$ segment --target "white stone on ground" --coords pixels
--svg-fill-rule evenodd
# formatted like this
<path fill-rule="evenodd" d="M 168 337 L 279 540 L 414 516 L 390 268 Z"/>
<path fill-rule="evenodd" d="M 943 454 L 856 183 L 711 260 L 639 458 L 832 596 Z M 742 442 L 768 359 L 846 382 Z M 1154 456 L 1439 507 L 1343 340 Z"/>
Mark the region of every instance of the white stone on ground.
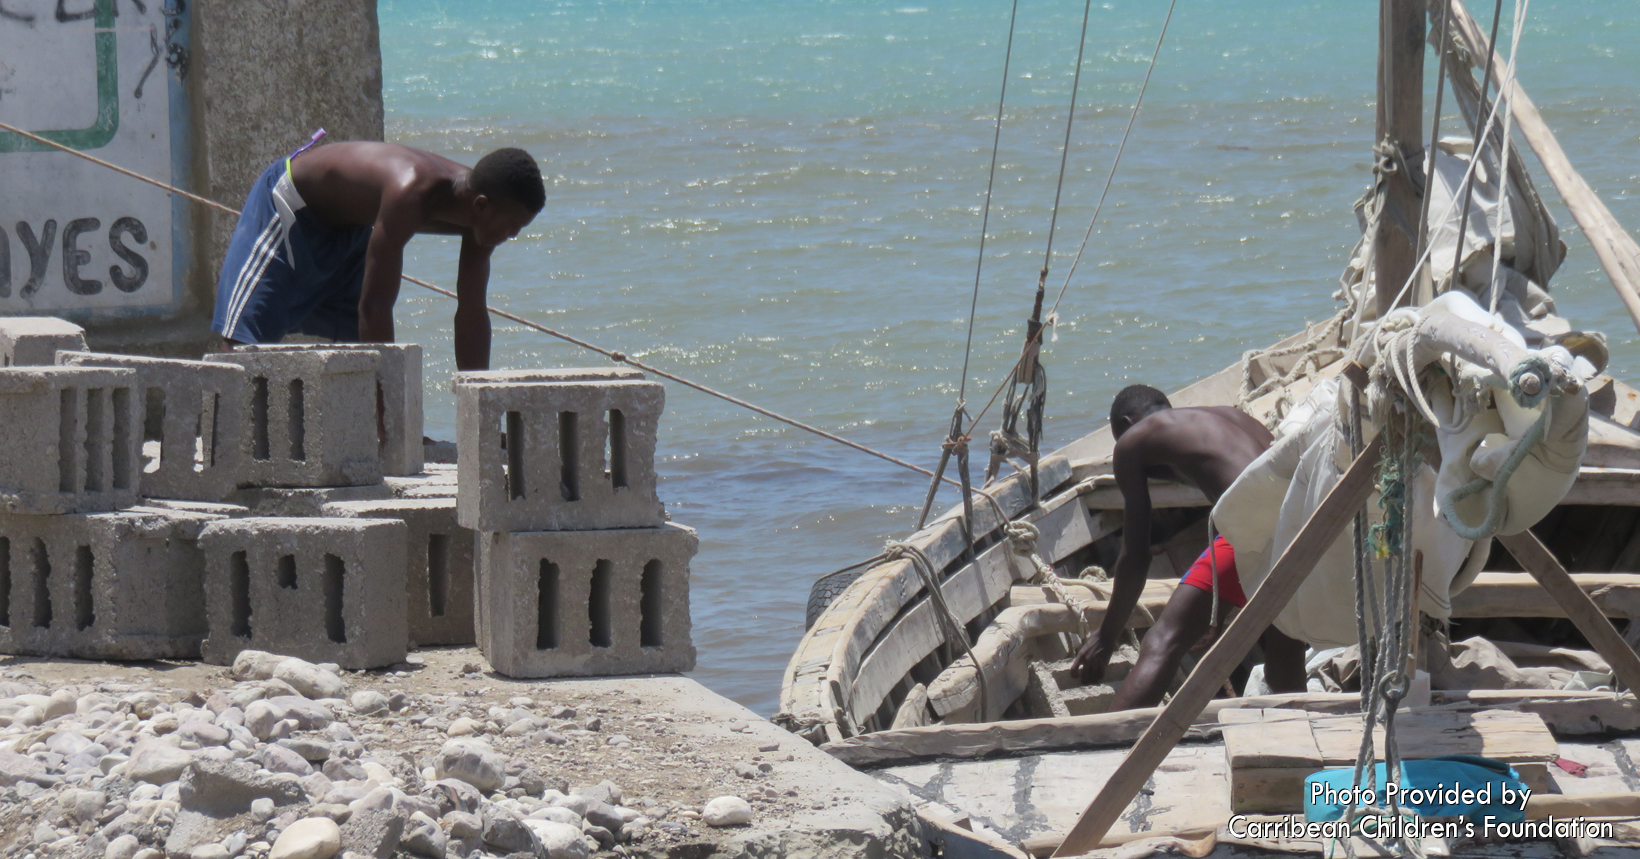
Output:
<path fill-rule="evenodd" d="M 323 817 L 313 817 L 297 821 L 287 828 L 273 844 L 268 859 L 330 859 L 341 850 L 341 830 L 334 820 Z"/>
<path fill-rule="evenodd" d="M 723 796 L 714 799 L 707 803 L 701 814 L 701 820 L 709 826 L 718 827 L 749 824 L 752 820 L 753 814 L 752 808 L 746 800 L 736 796 Z"/>

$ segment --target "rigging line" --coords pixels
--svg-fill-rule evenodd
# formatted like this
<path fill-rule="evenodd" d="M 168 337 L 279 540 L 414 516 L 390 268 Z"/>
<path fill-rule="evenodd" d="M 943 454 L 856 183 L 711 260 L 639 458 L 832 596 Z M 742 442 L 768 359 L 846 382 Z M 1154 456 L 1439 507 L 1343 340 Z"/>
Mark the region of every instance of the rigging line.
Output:
<path fill-rule="evenodd" d="M 1049 314 L 1051 319 L 1060 305 L 1069 283 L 1077 269 L 1112 184 L 1141 107 L 1159 57 L 1177 1 L 1171 0 L 1148 67 L 1139 92 L 1089 224 L 1082 241 Z"/>
<path fill-rule="evenodd" d="M 964 401 L 969 368 L 984 254 L 988 229 L 988 220 L 992 199 L 996 172 L 1005 99 L 1011 63 L 1011 51 L 1017 17 L 1018 0 L 1013 0 L 995 128 L 985 200 L 982 217 L 982 228 L 979 243 L 967 336 L 959 388 L 958 404 Z"/>
<path fill-rule="evenodd" d="M 1484 121 L 1479 123 L 1479 129 L 1472 129 L 1476 140 L 1490 140 L 1505 99 L 1494 99 L 1488 109 L 1484 95 L 1477 110 L 1486 108 Z M 1410 274 L 1392 302 L 1392 306 L 1399 305 L 1401 300 L 1410 290 L 1423 266 L 1427 265 L 1434 248 L 1432 243 L 1423 252 L 1415 262 Z M 1511 52 L 1500 81 L 1500 93 L 1514 83 L 1516 76 L 1517 44 L 1511 46 Z M 1461 189 L 1467 186 L 1481 162 L 1479 157 L 1472 155 L 1457 188 Z M 1458 207 L 1459 197 L 1455 194 L 1438 220 L 1444 223 Z M 1486 47 L 1496 53 L 1496 48 L 1489 43 Z M 1459 246 L 1463 245 L 1460 234 Z"/>
<path fill-rule="evenodd" d="M 1472 179 L 1462 187 L 1464 199 L 1459 221 L 1451 277 L 1453 285 L 1458 282 L 1465 243 L 1465 234 L 1474 191 Z M 1487 96 L 1497 53 L 1489 50 L 1480 86 L 1480 94 L 1483 101 Z M 1495 45 L 1501 20 L 1503 0 L 1495 0 L 1494 20 L 1491 29 L 1488 45 Z M 1479 159 L 1483 140 L 1477 136 L 1475 143 L 1475 153 L 1472 158 Z M 1500 193 L 1506 193 L 1507 182 L 1500 182 Z M 1501 102 L 1504 88 L 1500 86 L 1499 94 Z M 1505 163 L 1502 168 L 1506 175 L 1508 167 Z"/>
<path fill-rule="evenodd" d="M 1085 49 L 1087 28 L 1091 9 L 1091 0 L 1086 0 L 1076 63 L 1061 160 L 1046 246 L 1044 261 L 1039 280 L 1036 313 L 1040 313 L 1040 294 L 1048 273 L 1067 164 L 1070 141 Z"/>
<path fill-rule="evenodd" d="M 1415 238 L 1415 249 L 1421 255 L 1428 241 L 1429 214 L 1433 195 L 1434 169 L 1441 122 L 1448 61 L 1447 52 L 1451 30 L 1452 0 L 1445 0 L 1442 10 L 1436 92 L 1431 127 L 1430 142 L 1425 154 L 1425 163 L 1423 167 L 1425 174 L 1423 198 L 1421 202 L 1418 229 Z"/>
<path fill-rule="evenodd" d="M 661 377 L 665 378 L 767 417 L 929 477 L 935 476 L 932 471 L 805 423 L 761 407 L 731 395 L 660 369 L 618 351 L 604 348 L 492 306 L 485 306 L 489 313 Z M 175 194 L 235 216 L 240 215 L 240 211 L 220 203 L 134 172 L 33 133 L 0 122 L 0 130 L 7 131 L 79 157 Z M 400 274 L 403 280 L 453 299 L 459 299 L 456 293 L 415 277 Z M 951 478 L 942 478 L 948 484 L 961 485 Z"/>
<path fill-rule="evenodd" d="M 1506 87 L 1500 85 L 1498 97 L 1499 102 L 1510 101 L 1510 109 L 1505 111 L 1500 157 L 1499 204 L 1496 208 L 1497 226 L 1492 229 L 1495 243 L 1501 243 L 1503 213 L 1509 190 L 1510 174 L 1509 162 L 1512 142 L 1512 100 L 1506 99 Z M 1501 291 L 1497 288 L 1497 279 L 1501 264 L 1501 250 L 1495 247 L 1492 255 L 1492 264 L 1487 287 L 1490 293 L 1489 312 L 1496 314 Z M 1516 0 L 1512 37 L 1512 56 L 1523 34 L 1524 22 L 1530 0 Z"/>

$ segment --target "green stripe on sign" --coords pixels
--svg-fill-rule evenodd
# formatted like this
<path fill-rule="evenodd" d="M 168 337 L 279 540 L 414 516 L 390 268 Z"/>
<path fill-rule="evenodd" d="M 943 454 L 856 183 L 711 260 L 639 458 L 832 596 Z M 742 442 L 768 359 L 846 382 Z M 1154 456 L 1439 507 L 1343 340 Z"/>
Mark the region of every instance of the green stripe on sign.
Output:
<path fill-rule="evenodd" d="M 114 0 L 95 0 L 95 51 L 97 66 L 97 113 L 94 125 L 83 129 L 35 131 L 40 136 L 77 150 L 91 150 L 106 146 L 114 137 L 119 125 L 119 109 L 116 35 L 114 31 Z M 0 132 L 0 153 L 52 151 L 48 146 L 10 132 Z"/>

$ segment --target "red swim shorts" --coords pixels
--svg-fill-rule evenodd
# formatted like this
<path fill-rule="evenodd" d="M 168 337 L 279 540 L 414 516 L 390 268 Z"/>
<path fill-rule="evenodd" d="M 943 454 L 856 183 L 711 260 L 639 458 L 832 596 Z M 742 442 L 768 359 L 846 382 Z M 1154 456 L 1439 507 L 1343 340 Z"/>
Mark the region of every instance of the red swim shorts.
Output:
<path fill-rule="evenodd" d="M 1214 564 L 1216 563 L 1218 576 L 1220 598 L 1238 607 L 1245 607 L 1247 600 L 1239 581 L 1233 547 L 1220 535 L 1215 540 L 1210 550 L 1213 554 L 1210 559 L 1208 551 L 1204 552 L 1181 579 L 1181 584 L 1189 585 L 1211 593 L 1213 589 Z"/>

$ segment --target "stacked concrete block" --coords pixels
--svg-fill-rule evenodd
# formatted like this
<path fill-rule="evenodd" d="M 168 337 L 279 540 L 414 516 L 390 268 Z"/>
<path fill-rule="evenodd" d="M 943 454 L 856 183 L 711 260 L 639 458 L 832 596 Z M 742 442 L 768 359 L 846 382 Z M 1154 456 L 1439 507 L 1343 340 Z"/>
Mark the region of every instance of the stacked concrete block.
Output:
<path fill-rule="evenodd" d="M 0 456 L 0 506 L 11 512 L 40 514 L 102 512 L 134 504 L 140 471 L 140 398 L 136 390 L 137 373 L 124 369 L 16 366 L 0 370 L 0 426 L 6 429 L 7 456 Z"/>
<path fill-rule="evenodd" d="M 694 530 L 670 524 L 657 528 L 586 531 L 507 532 L 481 535 L 479 645 L 497 672 L 512 677 L 581 676 L 689 671 L 696 662 L 690 635 L 688 564 L 699 545 Z"/>
<path fill-rule="evenodd" d="M 243 367 L 215 362 L 174 360 L 83 352 L 59 352 L 58 363 L 65 366 L 123 368 L 136 372 L 136 389 L 144 417 L 142 427 L 143 462 L 139 484 L 140 495 L 150 498 L 219 501 L 237 487 L 244 464 L 249 434 L 247 412 L 239 408 L 249 397 L 249 377 Z"/>
<path fill-rule="evenodd" d="M 658 424 L 664 405 L 664 387 L 625 370 L 460 374 L 456 383 L 459 470 L 458 509 L 461 525 L 485 532 L 660 527 L 665 521 L 665 512 L 657 496 L 654 457 Z"/>
<path fill-rule="evenodd" d="M 416 475 L 422 471 L 424 461 L 423 408 L 423 367 L 421 346 L 417 344 L 326 344 L 319 346 L 296 344 L 239 346 L 234 350 L 241 353 L 334 350 L 376 352 L 380 357 L 376 383 L 377 406 L 381 415 L 379 439 L 382 475 L 398 477 Z"/>
<path fill-rule="evenodd" d="M 121 512 L 54 516 L 0 514 L 0 652 L 74 658 L 137 660 L 167 658 L 198 658 L 206 627 L 203 579 L 205 562 L 196 542 L 202 529 L 222 516 L 140 507 Z"/>
<path fill-rule="evenodd" d="M 330 517 L 401 520 L 408 528 L 405 584 L 409 641 L 418 646 L 474 644 L 474 625 L 475 533 L 457 524 L 455 498 L 412 499 L 328 503 L 322 512 Z"/>
<path fill-rule="evenodd" d="M 86 347 L 83 328 L 73 323 L 53 317 L 0 317 L 0 367 L 23 366 L 49 366 L 57 363 L 56 354 L 61 351 L 84 351 Z"/>
<path fill-rule="evenodd" d="M 400 663 L 406 655 L 408 641 L 405 582 L 407 526 L 401 521 L 365 519 L 252 518 L 212 522 L 198 538 L 206 558 L 205 602 L 209 633 L 202 646 L 202 657 L 209 662 L 228 665 L 242 649 L 264 650 L 357 670 Z"/>
<path fill-rule="evenodd" d="M 239 351 L 206 356 L 207 361 L 242 366 L 251 380 L 241 408 L 249 417 L 241 485 L 280 487 L 320 487 L 373 485 L 381 482 L 381 452 L 378 446 L 376 396 L 381 357 L 375 350 L 300 349 L 296 350 Z"/>
<path fill-rule="evenodd" d="M 255 517 L 318 517 L 324 515 L 323 508 L 328 504 L 341 502 L 386 500 L 395 496 L 392 488 L 383 483 L 361 486 L 322 487 L 245 487 L 230 493 L 225 500 L 249 508 Z"/>

